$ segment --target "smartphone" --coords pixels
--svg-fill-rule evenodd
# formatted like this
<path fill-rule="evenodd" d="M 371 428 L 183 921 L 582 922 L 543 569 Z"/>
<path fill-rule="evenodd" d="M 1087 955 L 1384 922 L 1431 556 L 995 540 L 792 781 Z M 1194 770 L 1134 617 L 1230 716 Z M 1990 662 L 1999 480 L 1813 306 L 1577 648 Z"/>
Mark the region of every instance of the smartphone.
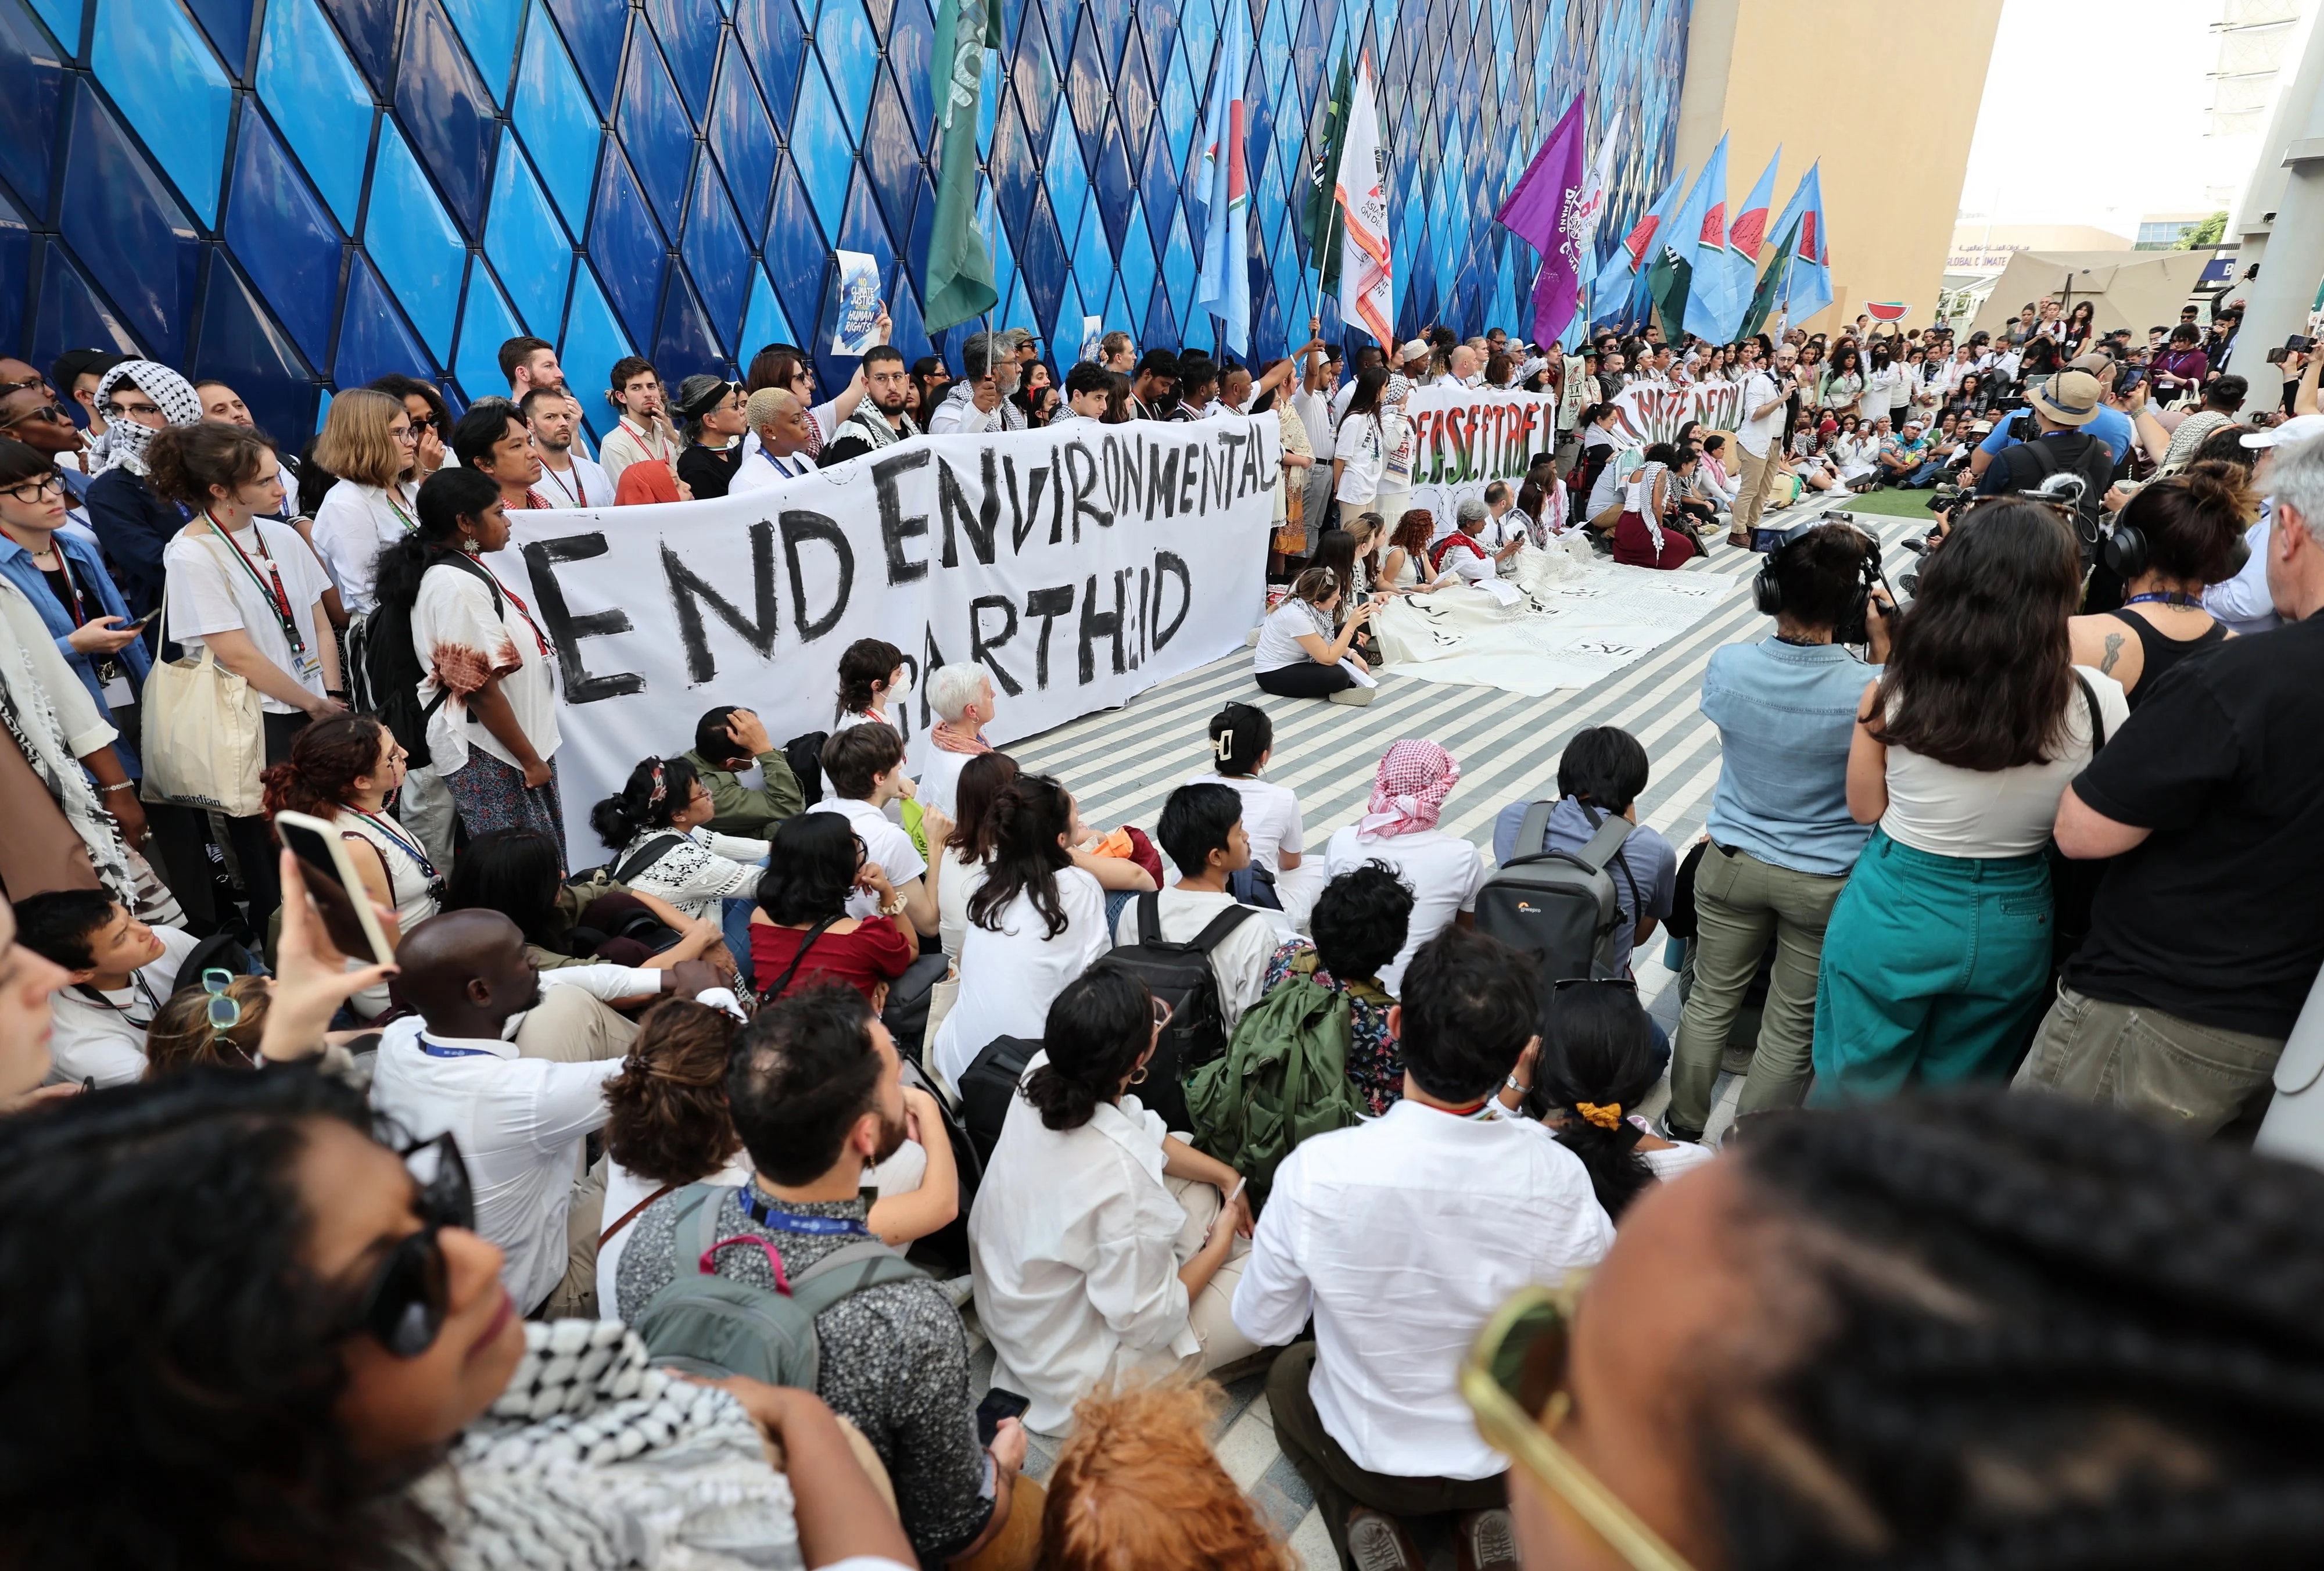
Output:
<path fill-rule="evenodd" d="M 370 898 L 353 866 L 337 827 L 312 816 L 286 810 L 276 813 L 272 822 L 284 845 L 298 856 L 308 891 L 313 898 L 333 947 L 360 964 L 390 964 L 394 956 L 375 917 Z"/>
<path fill-rule="evenodd" d="M 980 1446 L 989 1448 L 996 1438 L 999 1426 L 1004 1419 L 1020 1418 L 1029 1406 L 1029 1398 L 995 1387 L 989 1391 L 977 1409 L 976 1419 Z"/>
<path fill-rule="evenodd" d="M 2126 391 L 2142 383 L 2146 376 L 2144 368 L 2132 367 L 2125 372 L 2120 384 L 2120 390 Z"/>
<path fill-rule="evenodd" d="M 160 614 L 160 606 L 153 610 L 124 624 L 124 630 L 141 632 L 156 619 Z"/>
<path fill-rule="evenodd" d="M 2283 347 L 2286 351 L 2306 352 L 2314 348 L 2314 340 L 2312 337 L 2295 334 L 2288 337 Z"/>

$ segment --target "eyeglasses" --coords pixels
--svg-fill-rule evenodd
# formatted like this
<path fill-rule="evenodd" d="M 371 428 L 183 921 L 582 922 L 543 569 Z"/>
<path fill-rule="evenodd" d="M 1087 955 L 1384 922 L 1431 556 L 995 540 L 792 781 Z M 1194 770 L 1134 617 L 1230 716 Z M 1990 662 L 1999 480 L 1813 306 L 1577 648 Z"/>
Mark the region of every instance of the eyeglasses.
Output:
<path fill-rule="evenodd" d="M 409 419 L 409 429 L 415 438 L 422 433 L 434 429 L 436 422 L 432 416 L 422 416 Z"/>
<path fill-rule="evenodd" d="M 109 400 L 104 408 L 109 416 L 133 418 L 143 415 L 157 415 L 161 412 L 157 404 L 150 402 L 129 403 Z"/>
<path fill-rule="evenodd" d="M 1563 1289 L 1527 1288 L 1512 1298 L 1486 1323 L 1462 1365 L 1458 1384 L 1483 1439 L 1530 1474 L 1583 1520 L 1634 1571 L 1692 1571 L 1688 1563 L 1553 1437 L 1572 1409 L 1567 1377 L 1572 1310 L 1585 1276 L 1577 1272 Z"/>
<path fill-rule="evenodd" d="M 5 424 L 7 429 L 32 420 L 41 420 L 51 423 L 69 424 L 69 418 L 57 404 L 51 403 L 27 410 Z M 0 393 L 27 385 L 23 384 L 0 384 Z"/>
<path fill-rule="evenodd" d="M 1174 1016 L 1174 1010 L 1167 1002 L 1158 997 L 1150 998 L 1154 1030 L 1157 1034 L 1167 1028 Z"/>
<path fill-rule="evenodd" d="M 1637 991 L 1637 983 L 1632 978 L 1596 978 L 1584 976 L 1555 979 L 1551 985 L 1553 995 L 1567 988 L 1579 985 L 1592 985 L 1613 986 L 1628 990 L 1635 995 Z"/>
<path fill-rule="evenodd" d="M 5 494 L 22 505 L 37 505 L 53 493 L 60 494 L 63 490 L 63 483 L 60 477 L 53 475 L 39 479 L 22 483 L 6 488 Z"/>
<path fill-rule="evenodd" d="M 438 1338 L 448 1312 L 448 1272 L 438 1234 L 443 1227 L 474 1228 L 474 1195 L 455 1139 L 448 1132 L 432 1140 L 404 1147 L 399 1151 L 418 1187 L 412 1208 L 423 1225 L 395 1243 L 359 1300 L 349 1329 L 366 1332 L 393 1357 L 409 1360 L 425 1353 Z"/>

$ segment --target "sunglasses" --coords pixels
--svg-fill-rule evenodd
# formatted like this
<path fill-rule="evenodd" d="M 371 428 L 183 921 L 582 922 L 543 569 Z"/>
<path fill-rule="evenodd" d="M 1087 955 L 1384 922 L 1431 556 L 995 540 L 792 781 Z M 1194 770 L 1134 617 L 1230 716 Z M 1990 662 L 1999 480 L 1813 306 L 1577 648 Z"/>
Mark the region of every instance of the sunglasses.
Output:
<path fill-rule="evenodd" d="M 1573 1405 L 1566 1383 L 1572 1309 L 1587 1275 L 1576 1272 L 1563 1289 L 1527 1288 L 1512 1298 L 1486 1323 L 1462 1367 L 1458 1385 L 1483 1438 L 1542 1484 L 1598 1535 L 1634 1571 L 1692 1571 L 1690 1565 L 1553 1437 Z"/>
<path fill-rule="evenodd" d="M 415 437 L 434 429 L 436 422 L 431 415 L 409 419 L 409 429 Z"/>
<path fill-rule="evenodd" d="M 367 1333 L 393 1357 L 409 1360 L 425 1353 L 438 1338 L 448 1312 L 448 1271 L 438 1235 L 442 1227 L 474 1228 L 474 1194 L 455 1139 L 448 1132 L 430 1141 L 405 1146 L 399 1151 L 417 1187 L 412 1208 L 423 1225 L 401 1240 L 390 1252 L 357 1302 L 348 1330 Z"/>
<path fill-rule="evenodd" d="M 51 403 L 27 410 L 6 424 L 11 428 L 27 421 L 38 420 L 60 424 L 69 423 L 69 418 L 57 404 Z M 27 385 L 0 384 L 0 393 Z"/>

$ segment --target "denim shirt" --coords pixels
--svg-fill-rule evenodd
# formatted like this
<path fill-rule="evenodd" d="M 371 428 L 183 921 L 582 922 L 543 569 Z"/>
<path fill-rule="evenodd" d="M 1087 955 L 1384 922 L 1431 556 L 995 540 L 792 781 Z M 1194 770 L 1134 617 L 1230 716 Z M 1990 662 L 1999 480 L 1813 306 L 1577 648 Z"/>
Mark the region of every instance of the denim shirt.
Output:
<path fill-rule="evenodd" d="M 0 534 L 0 576 L 22 589 L 54 637 L 58 652 L 72 667 L 101 712 L 111 717 L 97 676 L 98 661 L 71 647 L 67 639 L 78 625 L 27 550 L 14 540 Z M 52 539 L 71 565 L 73 578 L 92 601 L 87 607 L 92 618 L 106 615 L 129 616 L 122 596 L 104 565 L 97 548 L 76 535 L 60 531 Z M 133 640 L 113 658 L 119 661 L 140 694 L 151 666 L 151 655 L 145 640 Z M 127 736 L 115 744 L 126 771 L 134 778 L 141 772 Z"/>
<path fill-rule="evenodd" d="M 1882 673 L 1838 645 L 1793 645 L 1773 639 L 1724 647 L 1712 654 L 1706 670 L 1700 708 L 1721 733 L 1722 763 L 1706 827 L 1713 842 L 1777 866 L 1819 875 L 1848 874 L 1872 830 L 1850 818 L 1846 799 L 1846 769 L 1855 721 L 1865 686 Z"/>

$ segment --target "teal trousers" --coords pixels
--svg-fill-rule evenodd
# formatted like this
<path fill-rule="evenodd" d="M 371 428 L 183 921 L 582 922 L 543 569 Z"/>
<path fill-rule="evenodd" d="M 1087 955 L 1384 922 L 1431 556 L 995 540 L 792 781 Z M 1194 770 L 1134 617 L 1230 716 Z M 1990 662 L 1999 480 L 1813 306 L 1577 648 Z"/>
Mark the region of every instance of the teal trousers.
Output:
<path fill-rule="evenodd" d="M 2007 1080 L 2047 1002 L 2052 941 L 2052 897 L 2045 855 L 1985 859 L 1941 856 L 1907 847 L 1876 830 L 1833 909 L 1820 959 L 1812 1045 L 1815 1082 L 1809 1104 L 1832 1106 L 1892 1097 L 1911 1085 Z"/>

